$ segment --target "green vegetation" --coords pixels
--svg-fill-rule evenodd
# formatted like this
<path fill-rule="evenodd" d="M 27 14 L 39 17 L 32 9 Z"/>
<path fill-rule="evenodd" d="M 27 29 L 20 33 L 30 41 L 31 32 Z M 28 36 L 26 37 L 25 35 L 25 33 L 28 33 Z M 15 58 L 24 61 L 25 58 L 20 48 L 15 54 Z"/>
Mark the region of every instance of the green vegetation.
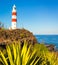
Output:
<path fill-rule="evenodd" d="M 5 30 L 4 25 L 1 21 L 0 23 L 0 28 L 1 30 Z"/>
<path fill-rule="evenodd" d="M 39 44 L 31 45 L 33 44 L 27 45 L 29 44 L 25 41 L 24 40 L 24 44 L 22 47 L 20 42 L 16 43 L 18 42 L 16 42 L 6 46 L 6 50 L 4 51 L 7 53 L 5 53 L 0 50 L 0 65 L 58 65 L 58 64 L 57 61 L 58 63 L 58 58 L 56 56 L 53 52 L 49 52 L 47 48 L 46 48 L 44 44 Z"/>
<path fill-rule="evenodd" d="M 22 46 L 22 49 L 20 44 L 16 44 L 8 45 L 6 48 L 7 54 L 5 58 L 4 54 L 0 51 L 0 58 L 1 56 L 0 61 L 1 61 L 3 65 L 10 65 L 8 64 L 13 65 L 29 65 L 36 64 L 37 63 L 39 59 L 38 60 L 36 53 L 38 52 L 36 50 L 32 51 L 31 48 L 32 45 L 31 44 L 28 48 L 28 45 L 26 43 L 25 41 L 23 48 Z"/>

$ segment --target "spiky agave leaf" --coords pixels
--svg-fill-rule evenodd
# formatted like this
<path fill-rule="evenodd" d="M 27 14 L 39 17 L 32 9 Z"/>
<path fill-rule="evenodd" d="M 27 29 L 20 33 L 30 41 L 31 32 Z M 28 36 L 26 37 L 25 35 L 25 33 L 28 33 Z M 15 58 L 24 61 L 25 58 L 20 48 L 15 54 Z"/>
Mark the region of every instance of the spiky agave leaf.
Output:
<path fill-rule="evenodd" d="M 10 65 L 14 65 L 13 57 L 11 51 L 10 46 L 8 46 L 6 47 L 9 60 L 10 64 Z"/>
<path fill-rule="evenodd" d="M 37 61 L 36 57 L 37 59 L 36 50 L 32 51 L 32 53 L 31 51 L 30 56 L 28 60 L 27 65 L 33 64 L 36 60 Z"/>
<path fill-rule="evenodd" d="M 30 48 L 31 47 L 27 48 L 27 43 L 25 42 L 22 49 L 21 54 L 22 60 L 22 65 L 24 64 L 25 65 L 27 64 L 25 63 L 27 63 L 30 56 L 29 52 L 30 54 Z"/>
<path fill-rule="evenodd" d="M 17 55 L 16 60 L 16 65 L 22 65 L 21 53 L 21 50 L 20 41 L 18 45 L 17 43 L 16 52 Z M 16 45 L 15 44 L 15 46 L 16 46 Z"/>
<path fill-rule="evenodd" d="M 8 63 L 3 53 L 0 51 L 0 57 L 1 55 L 0 62 L 2 62 L 2 64 L 8 65 Z"/>
<path fill-rule="evenodd" d="M 14 62 L 15 64 L 17 54 L 16 53 L 16 49 L 14 44 L 12 44 L 13 47 L 13 51 L 12 49 L 13 52 Z"/>

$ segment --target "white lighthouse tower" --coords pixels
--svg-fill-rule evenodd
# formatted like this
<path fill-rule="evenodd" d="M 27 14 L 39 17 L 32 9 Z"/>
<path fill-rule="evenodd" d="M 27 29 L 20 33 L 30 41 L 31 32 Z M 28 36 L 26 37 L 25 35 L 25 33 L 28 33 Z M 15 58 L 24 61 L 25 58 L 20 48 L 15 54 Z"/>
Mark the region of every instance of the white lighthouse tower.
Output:
<path fill-rule="evenodd" d="M 12 11 L 12 27 L 10 28 L 15 29 L 16 29 L 17 17 L 16 6 L 14 4 Z"/>

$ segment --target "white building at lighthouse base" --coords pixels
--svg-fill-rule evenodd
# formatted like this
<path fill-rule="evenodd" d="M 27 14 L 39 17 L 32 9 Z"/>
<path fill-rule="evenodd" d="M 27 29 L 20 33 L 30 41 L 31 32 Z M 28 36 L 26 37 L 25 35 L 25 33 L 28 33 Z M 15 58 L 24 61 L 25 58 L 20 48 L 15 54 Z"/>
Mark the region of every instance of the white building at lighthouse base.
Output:
<path fill-rule="evenodd" d="M 12 27 L 10 28 L 15 29 L 16 29 L 16 22 L 12 22 Z"/>

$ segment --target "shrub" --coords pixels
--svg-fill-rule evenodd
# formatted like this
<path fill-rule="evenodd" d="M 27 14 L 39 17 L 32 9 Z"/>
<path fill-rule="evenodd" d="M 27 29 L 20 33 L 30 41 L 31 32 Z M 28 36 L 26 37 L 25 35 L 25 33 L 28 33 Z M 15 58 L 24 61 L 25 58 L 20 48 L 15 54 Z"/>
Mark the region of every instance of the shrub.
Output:
<path fill-rule="evenodd" d="M 37 49 L 37 54 L 39 58 L 41 55 L 41 58 L 38 62 L 37 64 L 42 65 L 58 65 L 58 58 L 55 53 L 56 52 L 52 52 L 48 51 L 48 50 L 44 44 L 35 44 L 34 47 L 34 49 Z"/>
<path fill-rule="evenodd" d="M 34 46 L 30 44 L 29 46 L 28 44 L 25 40 L 24 43 L 23 47 L 20 46 L 22 45 L 18 42 L 17 44 L 17 42 L 10 44 L 12 45 L 7 45 L 6 48 L 6 52 L 7 50 L 6 55 L 2 52 L 0 50 L 0 65 L 58 65 L 57 61 L 58 63 L 58 58 L 56 56 L 54 52 L 49 52 L 47 48 L 46 48 L 44 44 L 35 44 Z"/>
<path fill-rule="evenodd" d="M 0 50 L 0 62 L 4 65 L 31 65 L 35 64 L 36 65 L 39 59 L 39 57 L 38 59 L 36 53 L 38 52 L 36 50 L 32 51 L 31 49 L 32 45 L 28 46 L 26 43 L 26 41 L 23 46 L 23 48 L 21 48 L 21 45 L 17 43 L 18 44 L 14 44 L 14 43 L 10 45 L 7 45 L 6 48 L 7 52 L 7 56 L 5 58 L 5 56 Z"/>

